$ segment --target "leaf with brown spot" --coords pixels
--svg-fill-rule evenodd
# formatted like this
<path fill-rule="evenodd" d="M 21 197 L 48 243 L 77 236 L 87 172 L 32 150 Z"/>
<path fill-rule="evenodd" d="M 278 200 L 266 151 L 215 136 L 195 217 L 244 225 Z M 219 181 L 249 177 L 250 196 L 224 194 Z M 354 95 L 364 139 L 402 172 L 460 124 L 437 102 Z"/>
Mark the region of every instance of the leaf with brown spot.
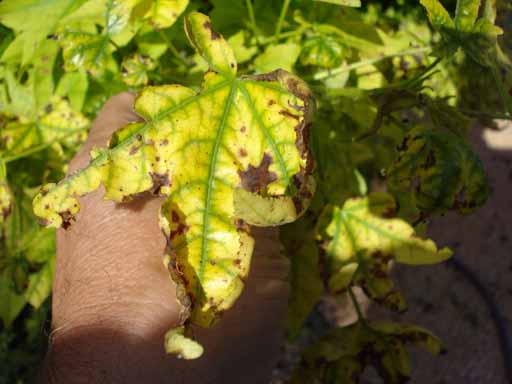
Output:
<path fill-rule="evenodd" d="M 66 225 L 79 210 L 77 196 L 91 192 L 103 184 L 106 191 L 105 197 L 120 202 L 147 191 L 168 197 L 161 210 L 160 224 L 167 239 L 167 258 L 171 275 L 178 285 L 178 295 L 183 307 L 183 321 L 207 327 L 213 325 L 224 311 L 230 308 L 242 291 L 249 268 L 254 242 L 247 223 L 265 226 L 281 224 L 295 220 L 306 208 L 314 190 L 314 183 L 310 174 L 312 161 L 307 144 L 309 139 L 307 130 L 314 110 L 314 101 L 305 83 L 281 69 L 262 76 L 247 76 L 237 77 L 233 51 L 222 37 L 212 33 L 208 16 L 193 12 L 185 21 L 186 32 L 191 43 L 211 66 L 204 76 L 203 88 L 198 92 L 180 85 L 166 85 L 146 88 L 136 98 L 134 109 L 145 121 L 128 125 L 114 133 L 108 148 L 93 150 L 91 164 L 56 184 L 47 185 L 34 200 L 34 212 L 54 227 Z M 183 340 L 181 335 L 171 340 Z M 180 349 L 169 347 L 169 352 Z"/>

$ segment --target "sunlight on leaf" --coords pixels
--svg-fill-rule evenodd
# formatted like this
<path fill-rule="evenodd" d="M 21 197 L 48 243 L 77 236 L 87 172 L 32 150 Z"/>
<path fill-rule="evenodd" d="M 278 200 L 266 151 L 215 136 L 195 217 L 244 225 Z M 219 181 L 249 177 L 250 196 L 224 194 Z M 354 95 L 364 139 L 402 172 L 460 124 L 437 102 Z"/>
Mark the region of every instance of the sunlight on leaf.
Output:
<path fill-rule="evenodd" d="M 389 277 L 390 262 L 393 260 L 401 264 L 420 265 L 439 263 L 449 258 L 453 253 L 445 247 L 439 251 L 432 240 L 424 240 L 417 236 L 412 226 L 402 219 L 394 218 L 397 208 L 392 196 L 385 193 L 373 193 L 367 197 L 350 199 L 346 201 L 342 208 L 334 207 L 331 218 L 326 218 L 329 222 L 322 236 L 324 240 L 323 247 L 326 253 L 326 266 L 330 276 L 328 283 L 330 292 L 341 293 L 353 285 L 361 286 L 367 295 L 373 299 L 397 311 L 403 311 L 406 307 L 404 299 L 393 287 L 393 283 Z"/>
<path fill-rule="evenodd" d="M 282 70 L 256 76 L 236 77 L 236 65 L 233 52 L 222 36 L 214 31 L 208 18 L 200 13 L 192 13 L 186 20 L 187 36 L 212 69 L 205 74 L 203 89 L 198 93 L 179 85 L 167 85 L 147 88 L 138 95 L 134 109 L 146 121 L 128 125 L 114 134 L 108 149 L 94 149 L 90 165 L 57 184 L 48 184 L 34 200 L 34 212 L 52 227 L 67 226 L 80 207 L 76 197 L 95 190 L 102 183 L 106 189 L 106 198 L 120 202 L 145 191 L 170 197 L 163 206 L 160 223 L 168 241 L 167 253 L 170 258 L 171 274 L 185 294 L 180 297 L 185 308 L 192 306 L 191 322 L 204 326 L 213 325 L 223 311 L 231 307 L 243 288 L 243 278 L 247 275 L 253 246 L 247 221 L 266 226 L 280 224 L 294 220 L 304 211 L 315 187 L 309 174 L 311 167 L 307 131 L 313 110 L 314 103 L 305 82 Z M 258 203 L 258 216 L 254 216 L 250 204 Z"/>

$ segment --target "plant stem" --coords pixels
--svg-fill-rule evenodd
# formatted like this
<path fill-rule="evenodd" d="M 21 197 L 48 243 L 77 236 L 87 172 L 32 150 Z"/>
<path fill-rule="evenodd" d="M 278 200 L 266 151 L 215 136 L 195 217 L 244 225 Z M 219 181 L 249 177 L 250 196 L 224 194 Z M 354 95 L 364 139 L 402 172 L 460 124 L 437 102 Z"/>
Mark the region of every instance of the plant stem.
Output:
<path fill-rule="evenodd" d="M 266 45 L 277 41 L 285 38 L 297 36 L 302 35 L 307 28 L 308 27 L 302 27 L 295 30 L 283 33 L 278 36 L 274 36 L 266 38 L 260 40 L 260 45 Z"/>
<path fill-rule="evenodd" d="M 246 6 L 247 6 L 250 23 L 250 26 L 253 31 L 253 35 L 257 35 L 257 28 L 256 24 L 254 11 L 252 3 L 252 0 L 246 0 Z"/>
<path fill-rule="evenodd" d="M 283 23 L 289 7 L 290 1 L 291 0 L 284 0 L 284 2 L 281 11 L 276 28 L 274 36 L 276 38 L 278 38 L 281 33 Z"/>
<path fill-rule="evenodd" d="M 354 306 L 357 313 L 358 318 L 360 322 L 366 323 L 365 317 L 363 316 L 362 311 L 355 295 L 352 289 L 352 287 L 349 287 L 348 292 Z"/>
<path fill-rule="evenodd" d="M 322 80 L 343 73 L 348 72 L 355 69 L 369 65 L 391 58 L 401 56 L 412 55 L 422 53 L 426 53 L 431 50 L 431 46 L 425 46 L 406 50 L 387 55 L 382 55 L 374 58 L 368 59 L 353 63 L 349 65 L 331 70 L 323 71 L 317 73 L 313 76 L 314 80 Z"/>

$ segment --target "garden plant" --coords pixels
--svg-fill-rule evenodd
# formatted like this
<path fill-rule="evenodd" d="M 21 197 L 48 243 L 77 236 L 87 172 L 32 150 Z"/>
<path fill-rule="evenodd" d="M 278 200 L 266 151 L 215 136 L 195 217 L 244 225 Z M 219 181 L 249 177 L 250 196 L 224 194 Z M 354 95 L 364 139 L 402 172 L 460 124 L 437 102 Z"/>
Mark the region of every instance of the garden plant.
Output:
<path fill-rule="evenodd" d="M 425 235 L 431 217 L 453 211 L 467 216 L 485 204 L 490 192 L 483 167 L 467 137 L 476 120 L 489 125 L 512 117 L 512 64 L 498 17 L 511 5 L 497 0 L 427 0 L 390 2 L 349 0 L 2 0 L 0 8 L 0 360 L 7 362 L 0 374 L 0 383 L 26 382 L 34 373 L 46 347 L 55 256 L 55 228 L 71 228 L 80 209 L 79 198 L 104 186 L 105 198 L 123 204 L 148 194 L 165 197 L 158 222 L 167 243 L 162 259 L 176 285 L 182 324 L 168 331 L 162 342 L 168 352 L 184 359 L 200 359 L 205 349 L 194 337 L 193 326 L 213 327 L 236 302 L 249 272 L 254 244 L 251 228 L 279 226 L 283 251 L 291 264 L 289 276 L 291 292 L 285 330 L 290 343 L 298 338 L 307 319 L 323 296 L 349 297 L 359 319 L 353 324 L 333 328 L 305 348 L 289 379 L 291 383 L 358 383 L 365 368 L 371 364 L 386 383 L 403 383 L 412 376 L 407 344 L 415 344 L 438 356 L 444 349 L 442 341 L 419 324 L 367 320 L 354 289 L 361 289 L 370 301 L 398 313 L 408 310 L 406 299 L 394 284 L 390 275 L 394 263 L 410 265 L 407 273 L 415 274 L 413 266 L 440 263 L 452 258 L 452 250 L 437 245 Z M 126 90 L 137 94 L 132 108 L 142 119 L 115 131 L 107 146 L 92 149 L 88 166 L 68 174 L 68 164 L 86 138 L 93 120 L 108 98 Z"/>

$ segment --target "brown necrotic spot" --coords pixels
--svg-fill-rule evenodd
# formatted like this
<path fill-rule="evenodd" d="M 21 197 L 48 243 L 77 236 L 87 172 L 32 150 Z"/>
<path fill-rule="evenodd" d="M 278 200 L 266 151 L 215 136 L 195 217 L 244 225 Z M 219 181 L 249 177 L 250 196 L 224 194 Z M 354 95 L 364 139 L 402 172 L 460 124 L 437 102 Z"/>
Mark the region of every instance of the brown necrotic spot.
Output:
<path fill-rule="evenodd" d="M 62 217 L 62 228 L 67 229 L 71 226 L 71 222 L 74 218 L 70 211 L 65 211 L 58 214 Z"/>
<path fill-rule="evenodd" d="M 165 146 L 169 144 L 169 140 L 167 139 L 165 139 L 160 142 L 160 146 Z"/>
<path fill-rule="evenodd" d="M 214 40 L 220 39 L 220 34 L 214 31 L 210 22 L 209 21 L 205 21 L 203 25 L 205 29 L 209 30 L 210 32 L 211 39 Z"/>
<path fill-rule="evenodd" d="M 189 226 L 185 224 L 180 222 L 175 230 L 172 230 L 170 234 L 170 239 L 173 240 L 176 236 L 180 236 L 184 234 L 189 230 Z"/>
<path fill-rule="evenodd" d="M 240 132 L 245 133 L 247 129 L 245 125 L 244 125 L 240 128 Z"/>
<path fill-rule="evenodd" d="M 272 158 L 269 154 L 265 153 L 261 162 L 259 166 L 255 167 L 250 164 L 246 171 L 238 171 L 241 180 L 241 184 L 244 189 L 250 192 L 257 192 L 263 189 L 272 182 L 277 180 L 277 176 L 274 172 L 270 172 L 269 169 L 270 164 L 273 162 Z"/>
<path fill-rule="evenodd" d="M 248 153 L 247 152 L 244 148 L 240 148 L 238 154 L 239 152 L 239 156 L 244 157 L 246 157 Z"/>
<path fill-rule="evenodd" d="M 130 149 L 129 154 L 132 155 L 136 154 L 140 148 L 140 146 L 136 145 L 135 145 Z"/>
<path fill-rule="evenodd" d="M 300 120 L 300 117 L 294 114 L 293 114 L 287 110 L 284 109 L 279 112 L 279 114 L 280 114 L 287 117 L 294 119 L 298 121 Z"/>
<path fill-rule="evenodd" d="M 152 179 L 153 185 L 150 191 L 154 194 L 159 194 L 161 189 L 161 187 L 170 185 L 170 181 L 167 174 L 160 174 L 152 172 L 149 173 Z"/>

